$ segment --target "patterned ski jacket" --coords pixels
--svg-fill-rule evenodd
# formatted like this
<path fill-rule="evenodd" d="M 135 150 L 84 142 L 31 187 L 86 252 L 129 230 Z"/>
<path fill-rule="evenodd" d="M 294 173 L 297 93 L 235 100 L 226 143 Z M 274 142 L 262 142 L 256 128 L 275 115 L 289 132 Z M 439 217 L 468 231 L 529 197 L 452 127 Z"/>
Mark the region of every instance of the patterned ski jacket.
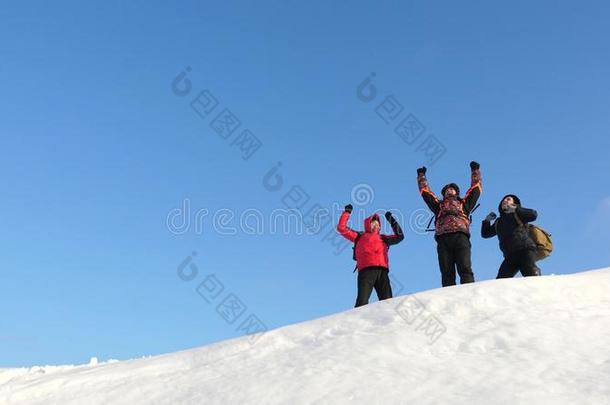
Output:
<path fill-rule="evenodd" d="M 425 173 L 418 174 L 417 180 L 420 193 L 424 201 L 435 216 L 435 239 L 444 234 L 460 232 L 470 236 L 470 221 L 469 216 L 482 192 L 482 183 L 480 169 L 471 170 L 471 186 L 466 193 L 464 198 L 456 197 L 444 198 L 440 200 L 436 197 L 434 193 L 430 190 Z"/>

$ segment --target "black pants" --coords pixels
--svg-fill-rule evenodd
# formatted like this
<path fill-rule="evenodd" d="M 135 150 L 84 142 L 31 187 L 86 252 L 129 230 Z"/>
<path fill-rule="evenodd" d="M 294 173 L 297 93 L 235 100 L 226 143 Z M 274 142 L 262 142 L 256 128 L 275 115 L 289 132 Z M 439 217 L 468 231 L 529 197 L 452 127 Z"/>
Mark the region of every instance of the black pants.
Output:
<path fill-rule="evenodd" d="M 355 307 L 363 306 L 368 304 L 371 293 L 374 287 L 379 301 L 392 298 L 392 292 L 389 277 L 388 278 L 389 269 L 382 267 L 368 267 L 358 271 L 358 292 Z"/>
<path fill-rule="evenodd" d="M 461 284 L 470 283 L 474 282 L 474 275 L 472 271 L 471 258 L 471 244 L 467 235 L 460 232 L 444 234 L 437 237 L 437 248 L 439 264 L 442 278 L 442 287 L 456 285 L 456 267 L 459 275 Z"/>
<path fill-rule="evenodd" d="M 535 263 L 536 253 L 534 249 L 525 249 L 510 253 L 505 254 L 505 258 L 500 267 L 498 273 L 497 278 L 513 278 L 519 270 L 524 277 L 533 276 L 538 276 L 542 273 Z"/>

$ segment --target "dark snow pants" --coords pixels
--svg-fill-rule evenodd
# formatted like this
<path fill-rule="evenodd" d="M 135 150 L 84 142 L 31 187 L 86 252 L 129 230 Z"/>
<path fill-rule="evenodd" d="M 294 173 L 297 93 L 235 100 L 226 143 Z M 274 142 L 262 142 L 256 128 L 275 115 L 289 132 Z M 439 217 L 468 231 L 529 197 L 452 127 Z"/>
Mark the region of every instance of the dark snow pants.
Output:
<path fill-rule="evenodd" d="M 525 249 L 514 252 L 505 255 L 505 258 L 500 267 L 498 272 L 497 279 L 504 278 L 513 278 L 519 270 L 524 277 L 537 276 L 542 274 L 536 263 L 536 252 L 532 249 Z"/>
<path fill-rule="evenodd" d="M 437 246 L 438 258 L 442 279 L 442 287 L 456 285 L 456 268 L 459 275 L 461 284 L 470 283 L 474 282 L 474 275 L 472 271 L 471 258 L 471 244 L 467 235 L 459 232 L 440 235 L 437 238 Z"/>
<path fill-rule="evenodd" d="M 359 271 L 357 284 L 358 288 L 357 298 L 355 307 L 363 306 L 368 304 L 373 288 L 375 289 L 379 301 L 392 298 L 392 292 L 389 277 L 389 269 L 382 267 L 368 267 Z"/>

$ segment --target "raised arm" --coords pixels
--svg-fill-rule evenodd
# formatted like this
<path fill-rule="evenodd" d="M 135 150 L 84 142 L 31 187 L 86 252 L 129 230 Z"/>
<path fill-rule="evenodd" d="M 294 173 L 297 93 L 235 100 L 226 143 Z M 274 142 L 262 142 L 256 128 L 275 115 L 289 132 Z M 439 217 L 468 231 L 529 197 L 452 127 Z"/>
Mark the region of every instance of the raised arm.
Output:
<path fill-rule="evenodd" d="M 424 201 L 432 212 L 437 216 L 439 209 L 439 201 L 432 191 L 430 190 L 426 176 L 427 167 L 422 167 L 417 169 L 417 179 L 419 191 Z"/>
<path fill-rule="evenodd" d="M 479 163 L 472 161 L 470 162 L 471 174 L 471 186 L 467 191 L 464 197 L 464 210 L 468 216 L 469 212 L 470 213 L 475 206 L 482 192 L 482 182 Z"/>
<path fill-rule="evenodd" d="M 404 234 L 402 229 L 399 224 L 389 211 L 385 213 L 385 217 L 391 225 L 393 231 L 393 235 L 383 235 L 382 237 L 386 244 L 389 246 L 400 243 L 404 238 Z"/>
<path fill-rule="evenodd" d="M 482 222 L 481 233 L 482 238 L 489 238 L 493 237 L 497 235 L 495 224 L 493 226 L 491 223 L 496 217 L 495 213 L 491 212 Z"/>
<path fill-rule="evenodd" d="M 353 242 L 357 238 L 358 233 L 347 226 L 347 222 L 351 214 L 353 208 L 351 204 L 345 205 L 345 211 L 341 215 L 337 227 L 337 232 L 347 239 Z"/>
<path fill-rule="evenodd" d="M 518 206 L 515 210 L 516 215 L 524 222 L 532 222 L 536 220 L 538 215 L 536 210 L 524 208 L 520 206 Z"/>

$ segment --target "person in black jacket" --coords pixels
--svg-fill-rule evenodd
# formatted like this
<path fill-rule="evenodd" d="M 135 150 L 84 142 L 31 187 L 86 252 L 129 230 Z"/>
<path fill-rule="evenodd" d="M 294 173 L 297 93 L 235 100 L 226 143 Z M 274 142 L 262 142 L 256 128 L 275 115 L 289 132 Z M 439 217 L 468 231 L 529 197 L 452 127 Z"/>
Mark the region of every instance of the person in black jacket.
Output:
<path fill-rule="evenodd" d="M 520 199 L 515 195 L 509 194 L 502 199 L 498 209 L 500 213 L 499 219 L 493 211 L 482 222 L 481 234 L 483 238 L 489 238 L 498 235 L 500 248 L 504 256 L 504 260 L 499 269 L 497 278 L 513 278 L 519 270 L 523 276 L 538 276 L 542 273 L 536 264 L 536 246 L 529 234 L 527 227 L 527 223 L 535 221 L 538 213 L 532 209 L 522 208 Z M 494 224 L 490 223 L 495 220 Z"/>

